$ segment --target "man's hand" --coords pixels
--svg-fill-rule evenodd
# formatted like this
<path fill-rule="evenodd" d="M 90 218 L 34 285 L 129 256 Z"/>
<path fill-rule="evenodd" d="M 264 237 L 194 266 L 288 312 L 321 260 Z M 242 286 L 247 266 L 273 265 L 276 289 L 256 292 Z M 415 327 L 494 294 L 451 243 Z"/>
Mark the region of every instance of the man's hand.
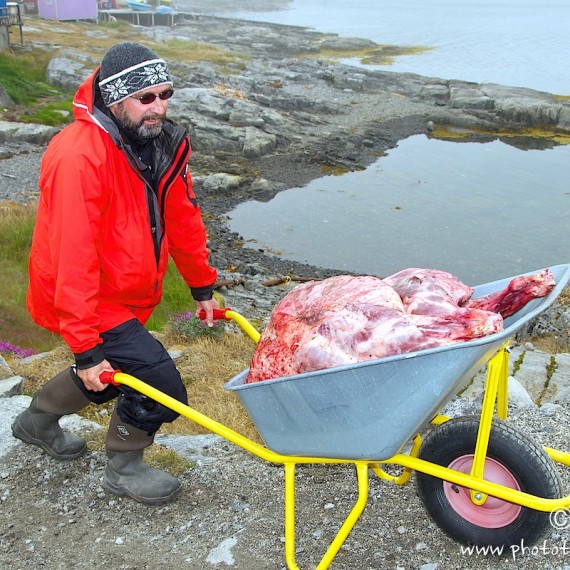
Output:
<path fill-rule="evenodd" d="M 219 308 L 219 304 L 216 299 L 212 298 L 212 299 L 205 301 L 196 301 L 196 317 L 199 318 L 199 314 L 201 310 L 205 311 L 206 315 L 205 323 L 210 327 L 214 326 L 213 310 Z"/>
<path fill-rule="evenodd" d="M 107 360 L 103 360 L 102 362 L 90 368 L 84 369 L 77 369 L 76 371 L 77 375 L 83 382 L 86 388 L 89 390 L 97 392 L 103 391 L 108 385 L 101 382 L 99 378 L 100 374 L 105 371 L 114 372 L 113 368 Z"/>

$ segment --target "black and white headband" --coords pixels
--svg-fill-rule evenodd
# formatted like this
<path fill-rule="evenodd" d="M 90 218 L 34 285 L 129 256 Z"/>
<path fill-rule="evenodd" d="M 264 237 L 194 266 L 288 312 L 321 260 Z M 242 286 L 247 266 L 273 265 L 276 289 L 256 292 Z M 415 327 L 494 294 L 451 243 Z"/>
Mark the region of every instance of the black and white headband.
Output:
<path fill-rule="evenodd" d="M 100 81 L 99 86 L 105 105 L 109 107 L 120 102 L 137 93 L 149 88 L 164 85 L 168 85 L 172 86 L 173 83 L 165 61 L 159 58 L 139 63 L 131 66 Z"/>

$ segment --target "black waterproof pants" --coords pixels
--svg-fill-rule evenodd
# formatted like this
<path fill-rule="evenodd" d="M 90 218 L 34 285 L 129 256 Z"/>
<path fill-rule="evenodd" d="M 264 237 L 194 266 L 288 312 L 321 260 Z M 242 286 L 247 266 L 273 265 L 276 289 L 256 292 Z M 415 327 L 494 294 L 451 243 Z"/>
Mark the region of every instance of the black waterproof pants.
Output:
<path fill-rule="evenodd" d="M 162 344 L 149 333 L 138 320 L 132 319 L 102 334 L 104 356 L 115 369 L 134 376 L 183 403 L 187 405 L 187 393 L 175 364 Z M 92 403 L 103 404 L 119 396 L 117 411 L 122 421 L 153 434 L 157 431 L 164 422 L 171 422 L 177 418 L 179 414 L 127 387 L 117 387 L 110 385 L 102 392 L 94 392 L 86 389 L 82 381 L 76 376 L 75 382 Z"/>

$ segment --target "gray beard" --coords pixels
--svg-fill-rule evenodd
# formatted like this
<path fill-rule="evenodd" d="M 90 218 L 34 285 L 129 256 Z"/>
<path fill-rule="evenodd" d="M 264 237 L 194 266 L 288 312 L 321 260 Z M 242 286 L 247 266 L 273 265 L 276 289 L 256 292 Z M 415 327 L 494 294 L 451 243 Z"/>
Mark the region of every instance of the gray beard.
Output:
<path fill-rule="evenodd" d="M 162 120 L 160 124 L 149 126 L 144 126 L 144 119 L 142 119 L 138 122 L 133 121 L 128 118 L 122 107 L 121 108 L 119 103 L 116 110 L 115 117 L 121 128 L 128 136 L 146 140 L 150 140 L 159 136 L 162 131 L 164 121 Z"/>
<path fill-rule="evenodd" d="M 140 138 L 147 139 L 153 139 L 159 136 L 162 130 L 162 123 L 160 124 L 154 125 L 150 127 L 144 125 L 140 125 L 136 132 Z"/>

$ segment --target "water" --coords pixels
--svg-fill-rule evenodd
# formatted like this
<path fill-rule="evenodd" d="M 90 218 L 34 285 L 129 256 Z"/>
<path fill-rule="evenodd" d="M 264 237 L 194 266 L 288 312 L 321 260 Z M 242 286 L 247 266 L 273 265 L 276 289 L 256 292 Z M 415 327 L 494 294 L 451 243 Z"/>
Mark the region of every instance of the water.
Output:
<path fill-rule="evenodd" d="M 364 172 L 324 177 L 303 188 L 281 192 L 268 203 L 248 202 L 230 214 L 230 228 L 243 236 L 251 247 L 262 247 L 279 253 L 284 258 L 337 269 L 384 276 L 407 267 L 415 266 L 445 269 L 473 285 L 568 261 L 569 193 L 565 184 L 570 174 L 570 146 L 546 150 L 520 150 L 497 141 L 487 144 L 442 142 L 417 135 L 404 141 Z M 529 0 L 477 1 L 400 0 L 396 1 L 369 0 L 350 3 L 338 0 L 293 0 L 290 10 L 270 13 L 239 13 L 232 16 L 295 25 L 303 25 L 345 36 L 365 37 L 380 43 L 433 46 L 434 50 L 420 55 L 400 57 L 390 69 L 446 78 L 529 87 L 556 93 L 570 93 L 570 75 L 566 71 L 570 42 L 570 3 L 560 0 L 543 3 Z"/>
<path fill-rule="evenodd" d="M 276 12 L 238 12 L 231 16 L 254 20 L 313 27 L 316 31 L 369 39 L 381 44 L 429 46 L 433 50 L 426 53 L 398 58 L 394 64 L 385 69 L 401 72 L 405 71 L 436 77 L 525 87 L 561 94 L 570 94 L 570 75 L 567 63 L 570 50 L 570 2 L 566 0 L 395 0 L 293 0 L 288 10 Z"/>
<path fill-rule="evenodd" d="M 448 143 L 415 135 L 407 139 L 365 171 L 315 180 L 305 187 L 281 192 L 268 203 L 250 202 L 240 205 L 231 216 L 230 229 L 250 238 L 249 246 L 270 249 L 285 258 L 320 266 L 355 272 L 385 276 L 407 267 L 428 267 L 450 271 L 469 284 L 479 284 L 560 263 L 570 262 L 568 254 L 568 230 L 570 219 L 570 194 L 564 182 L 570 175 L 570 147 L 559 147 L 546 151 L 522 151 L 497 141 L 481 145 Z M 551 184 L 544 177 L 547 172 L 555 173 L 556 184 Z M 526 168 L 529 161 L 535 168 Z"/>

